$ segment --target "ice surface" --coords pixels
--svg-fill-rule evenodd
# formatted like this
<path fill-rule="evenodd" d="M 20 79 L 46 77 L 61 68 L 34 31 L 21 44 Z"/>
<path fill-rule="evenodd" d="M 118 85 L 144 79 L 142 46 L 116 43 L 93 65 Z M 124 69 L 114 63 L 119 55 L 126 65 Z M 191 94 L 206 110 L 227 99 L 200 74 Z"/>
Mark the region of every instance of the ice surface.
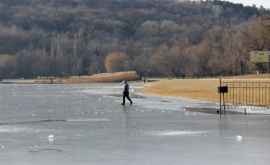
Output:
<path fill-rule="evenodd" d="M 220 120 L 219 115 L 197 113 L 185 111 L 185 106 L 198 106 L 202 105 L 209 106 L 216 106 L 209 103 L 201 103 L 167 97 L 162 98 L 156 97 L 139 97 L 133 98 L 135 104 L 131 106 L 121 106 L 121 89 L 118 84 L 64 85 L 7 85 L 0 85 L 0 164 L 7 165 L 94 165 L 162 165 L 166 164 L 173 165 L 191 165 L 195 164 L 220 165 L 268 165 L 270 161 L 270 117 L 261 115 L 225 115 Z"/>

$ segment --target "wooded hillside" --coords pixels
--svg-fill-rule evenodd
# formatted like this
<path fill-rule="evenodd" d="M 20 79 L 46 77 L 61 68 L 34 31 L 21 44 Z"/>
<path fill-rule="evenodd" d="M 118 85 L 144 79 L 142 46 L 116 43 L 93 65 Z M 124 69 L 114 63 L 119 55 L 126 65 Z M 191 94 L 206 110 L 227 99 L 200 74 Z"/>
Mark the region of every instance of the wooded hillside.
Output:
<path fill-rule="evenodd" d="M 16 77 L 59 76 L 94 74 L 109 71 L 115 71 L 136 70 L 140 75 L 155 76 L 213 76 L 222 74 L 230 75 L 249 73 L 259 68 L 249 63 L 249 50 L 266 50 L 270 48 L 270 27 L 267 23 L 270 11 L 263 8 L 245 7 L 243 5 L 220 1 L 195 1 L 197 2 L 166 0 L 18 0 L 0 0 L 0 78 Z M 111 55 L 116 55 L 109 60 L 104 60 Z M 265 70 L 267 66 L 261 65 L 260 69 Z M 104 64 L 109 61 L 111 64 Z"/>

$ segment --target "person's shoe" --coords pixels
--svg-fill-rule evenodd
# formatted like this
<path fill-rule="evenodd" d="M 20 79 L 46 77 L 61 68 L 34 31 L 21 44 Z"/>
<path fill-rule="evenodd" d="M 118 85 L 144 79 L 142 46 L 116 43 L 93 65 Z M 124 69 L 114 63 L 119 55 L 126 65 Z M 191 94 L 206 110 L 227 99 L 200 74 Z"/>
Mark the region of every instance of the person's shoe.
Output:
<path fill-rule="evenodd" d="M 124 106 L 126 104 L 122 103 L 120 104 Z"/>
<path fill-rule="evenodd" d="M 130 105 L 134 104 L 132 103 L 134 102 L 130 102 Z"/>

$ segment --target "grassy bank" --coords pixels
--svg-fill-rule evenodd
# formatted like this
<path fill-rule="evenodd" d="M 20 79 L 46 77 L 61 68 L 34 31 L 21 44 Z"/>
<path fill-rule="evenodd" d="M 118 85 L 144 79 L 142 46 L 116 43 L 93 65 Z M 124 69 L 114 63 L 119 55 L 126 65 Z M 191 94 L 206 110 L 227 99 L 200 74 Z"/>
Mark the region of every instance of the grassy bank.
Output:
<path fill-rule="evenodd" d="M 160 81 L 147 84 L 144 87 L 144 91 L 146 94 L 162 96 L 167 96 L 184 97 L 201 100 L 216 101 L 218 101 L 219 97 L 216 91 L 217 91 L 217 87 L 219 84 L 219 80 L 217 79 L 176 79 L 172 80 L 160 80 Z"/>
<path fill-rule="evenodd" d="M 170 80 L 160 79 L 159 81 L 146 84 L 144 87 L 144 92 L 149 95 L 168 96 L 183 97 L 200 100 L 219 102 L 219 96 L 217 92 L 217 88 L 219 85 L 219 81 L 218 77 L 213 79 L 174 79 Z M 227 79 L 237 79 L 241 81 L 252 80 L 261 81 L 259 80 L 268 81 L 268 79 L 270 84 L 270 75 L 268 74 L 264 74 L 262 75 L 247 75 L 243 76 L 225 77 Z M 255 90 L 253 95 L 255 96 L 253 97 L 258 97 L 258 99 L 254 98 L 255 102 L 254 104 L 259 104 L 259 102 L 261 95 L 259 90 L 257 91 Z M 242 90 L 238 92 L 241 94 Z M 237 93 L 236 96 L 237 98 Z"/>

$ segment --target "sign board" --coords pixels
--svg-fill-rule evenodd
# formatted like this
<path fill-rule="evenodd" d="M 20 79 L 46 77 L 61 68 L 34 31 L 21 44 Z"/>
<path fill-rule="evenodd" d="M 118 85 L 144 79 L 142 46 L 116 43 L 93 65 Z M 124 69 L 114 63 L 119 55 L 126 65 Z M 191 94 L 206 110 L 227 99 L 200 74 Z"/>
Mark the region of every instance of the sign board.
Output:
<path fill-rule="evenodd" d="M 218 89 L 218 93 L 228 93 L 228 86 L 219 86 Z"/>
<path fill-rule="evenodd" d="M 266 63 L 270 62 L 270 51 L 253 51 L 251 52 L 250 53 L 250 61 L 253 63 Z"/>

